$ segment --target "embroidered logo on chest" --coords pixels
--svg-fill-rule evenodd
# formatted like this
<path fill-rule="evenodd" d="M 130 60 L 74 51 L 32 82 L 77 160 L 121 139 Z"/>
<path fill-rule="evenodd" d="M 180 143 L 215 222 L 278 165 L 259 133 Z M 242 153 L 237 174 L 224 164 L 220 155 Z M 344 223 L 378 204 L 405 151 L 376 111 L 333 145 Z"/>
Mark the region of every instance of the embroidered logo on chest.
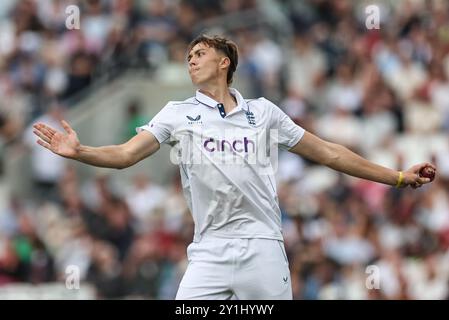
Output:
<path fill-rule="evenodd" d="M 186 117 L 189 121 L 188 120 L 188 124 L 202 124 L 202 121 L 200 121 L 201 117 L 201 115 L 198 115 L 194 118 L 190 116 L 187 115 Z"/>
<path fill-rule="evenodd" d="M 246 111 L 245 114 L 249 124 L 253 126 L 257 125 L 256 124 L 254 113 L 250 111 Z"/>

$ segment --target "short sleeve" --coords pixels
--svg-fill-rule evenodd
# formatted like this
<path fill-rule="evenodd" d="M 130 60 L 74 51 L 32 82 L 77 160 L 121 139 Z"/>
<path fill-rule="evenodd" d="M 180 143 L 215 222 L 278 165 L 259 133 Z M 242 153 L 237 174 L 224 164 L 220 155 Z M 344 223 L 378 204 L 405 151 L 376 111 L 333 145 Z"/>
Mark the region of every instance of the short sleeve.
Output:
<path fill-rule="evenodd" d="M 144 130 L 151 132 L 153 134 L 160 144 L 165 143 L 169 143 L 171 134 L 174 128 L 173 119 L 175 119 L 175 115 L 173 113 L 173 109 L 169 102 L 165 107 L 161 109 L 151 121 L 148 124 L 135 128 L 138 133 Z"/>
<path fill-rule="evenodd" d="M 278 134 L 278 144 L 280 148 L 285 149 L 289 149 L 293 147 L 300 141 L 304 134 L 305 130 L 294 122 L 288 115 L 283 112 L 280 108 L 270 101 L 264 98 L 263 97 L 268 107 L 272 110 L 271 114 L 270 129 L 276 129 Z"/>

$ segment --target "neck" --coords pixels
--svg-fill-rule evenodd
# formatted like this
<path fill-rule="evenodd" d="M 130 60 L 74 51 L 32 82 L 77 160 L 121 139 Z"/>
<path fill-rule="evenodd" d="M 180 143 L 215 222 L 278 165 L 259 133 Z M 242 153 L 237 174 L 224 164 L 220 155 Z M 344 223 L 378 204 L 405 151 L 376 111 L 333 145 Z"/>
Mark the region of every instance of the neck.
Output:
<path fill-rule="evenodd" d="M 227 84 L 223 85 L 207 84 L 209 85 L 200 86 L 199 91 L 215 100 L 216 101 L 223 104 L 224 105 L 227 112 L 231 110 L 237 105 L 236 101 L 229 91 L 229 86 L 228 88 Z"/>
<path fill-rule="evenodd" d="M 223 103 L 228 100 L 232 98 L 229 92 L 229 88 L 228 87 L 218 86 L 205 86 L 207 87 L 202 87 L 198 90 L 204 94 L 212 98 L 218 102 Z"/>

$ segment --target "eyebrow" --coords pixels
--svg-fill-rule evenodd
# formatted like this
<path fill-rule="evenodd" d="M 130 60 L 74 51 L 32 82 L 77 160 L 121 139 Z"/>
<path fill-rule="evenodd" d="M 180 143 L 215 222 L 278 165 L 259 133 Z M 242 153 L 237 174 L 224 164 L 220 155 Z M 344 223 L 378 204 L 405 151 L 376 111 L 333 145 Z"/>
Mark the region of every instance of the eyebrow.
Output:
<path fill-rule="evenodd" d="M 194 55 L 200 52 L 200 51 L 204 51 L 206 49 L 202 48 L 200 48 L 196 50 L 192 53 L 194 54 L 190 53 L 189 56 L 188 54 L 187 61 L 191 61 L 190 60 L 192 56 L 193 55 Z"/>

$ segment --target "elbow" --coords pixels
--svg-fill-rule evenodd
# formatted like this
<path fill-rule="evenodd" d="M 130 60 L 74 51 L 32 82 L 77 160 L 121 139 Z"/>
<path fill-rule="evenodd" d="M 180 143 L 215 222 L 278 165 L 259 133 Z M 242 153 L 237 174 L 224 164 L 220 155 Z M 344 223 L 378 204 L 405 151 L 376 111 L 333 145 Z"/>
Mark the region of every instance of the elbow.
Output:
<path fill-rule="evenodd" d="M 115 164 L 115 169 L 122 170 L 130 167 L 137 163 L 139 160 L 139 158 L 137 154 L 125 144 L 123 144 L 119 146 L 120 149 L 118 150 L 117 157 L 117 161 Z"/>
<path fill-rule="evenodd" d="M 127 150 L 124 148 L 123 147 L 121 151 L 121 155 L 119 158 L 120 160 L 116 162 L 115 168 L 119 170 L 125 169 L 131 166 L 137 162 L 133 159 L 133 158 L 132 154 Z"/>
<path fill-rule="evenodd" d="M 120 170 L 125 169 L 131 166 L 132 165 L 130 165 L 126 163 L 127 164 L 123 163 L 121 163 L 119 164 L 114 168 Z"/>
<path fill-rule="evenodd" d="M 137 162 L 130 157 L 124 157 L 126 158 L 121 161 L 120 162 L 116 168 L 120 170 L 125 169 L 130 167 L 136 163 Z"/>

